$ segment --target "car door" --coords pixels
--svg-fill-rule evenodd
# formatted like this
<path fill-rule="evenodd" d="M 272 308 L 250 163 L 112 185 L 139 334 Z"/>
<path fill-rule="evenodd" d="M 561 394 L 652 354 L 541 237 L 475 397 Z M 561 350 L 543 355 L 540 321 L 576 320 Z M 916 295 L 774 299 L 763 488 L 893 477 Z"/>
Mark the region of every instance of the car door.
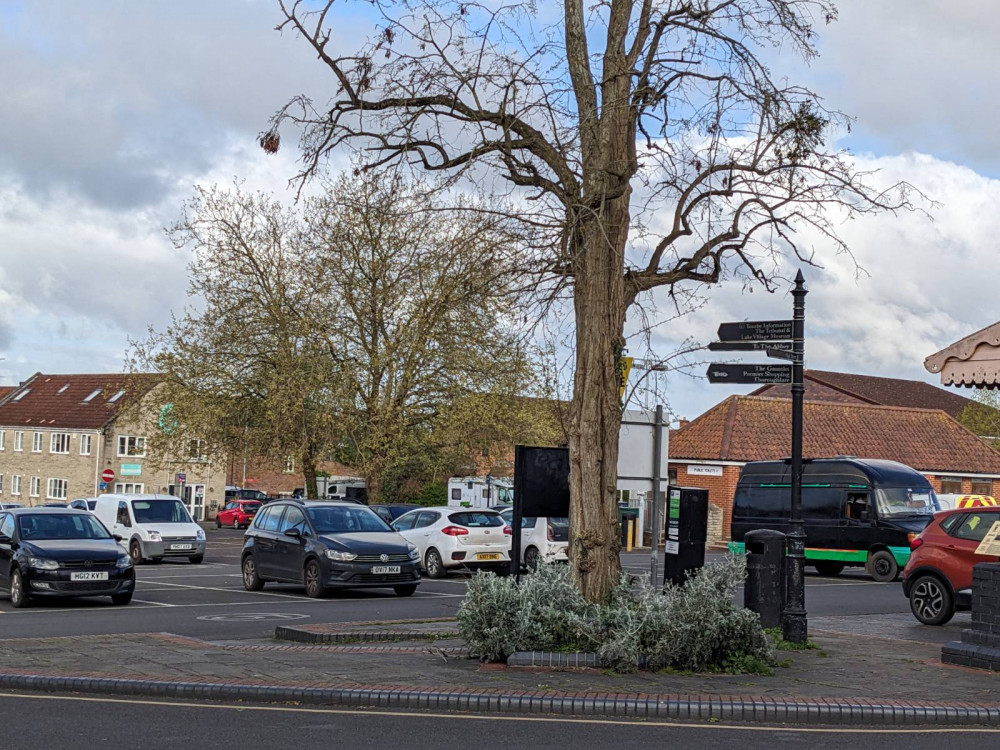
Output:
<path fill-rule="evenodd" d="M 434 537 L 437 530 L 435 526 L 441 517 L 441 513 L 434 511 L 418 511 L 419 514 L 414 524 L 412 535 L 409 540 L 418 548 L 422 556 L 428 547 L 433 546 Z"/>
<path fill-rule="evenodd" d="M 421 511 L 417 510 L 406 513 L 395 520 L 390 526 L 408 541 L 416 546 L 422 555 L 425 549 L 419 545 L 417 539 L 418 530 L 415 530 L 414 527 L 419 517 Z"/>
<path fill-rule="evenodd" d="M 13 515 L 8 513 L 0 513 L 0 534 L 7 538 L 5 541 L 0 541 L 0 590 L 5 590 L 9 588 L 9 573 L 13 556 L 13 550 L 15 525 Z"/>
<path fill-rule="evenodd" d="M 306 539 L 309 532 L 309 527 L 303 509 L 295 505 L 288 505 L 285 510 L 274 538 L 274 559 L 278 576 L 283 579 L 293 581 L 302 581 L 304 577 L 305 553 Z M 289 536 L 288 531 L 297 531 L 299 536 Z"/>
<path fill-rule="evenodd" d="M 278 577 L 278 567 L 275 550 L 276 546 L 275 542 L 284 508 L 283 506 L 269 506 L 258 517 L 253 529 L 254 549 L 254 559 L 259 575 L 265 578 L 273 578 Z"/>
<path fill-rule="evenodd" d="M 962 521 L 954 526 L 951 532 L 952 539 L 945 542 L 944 546 L 950 564 L 947 573 L 955 590 L 960 591 L 970 588 L 972 584 L 973 566 L 979 563 L 999 561 L 996 556 L 976 554 L 977 548 L 994 523 L 1000 520 L 1000 509 L 975 509 L 964 517 Z"/>
<path fill-rule="evenodd" d="M 132 534 L 132 523 L 129 511 L 127 501 L 119 501 L 115 518 L 115 522 L 110 532 L 114 535 L 121 536 L 127 546 Z"/>

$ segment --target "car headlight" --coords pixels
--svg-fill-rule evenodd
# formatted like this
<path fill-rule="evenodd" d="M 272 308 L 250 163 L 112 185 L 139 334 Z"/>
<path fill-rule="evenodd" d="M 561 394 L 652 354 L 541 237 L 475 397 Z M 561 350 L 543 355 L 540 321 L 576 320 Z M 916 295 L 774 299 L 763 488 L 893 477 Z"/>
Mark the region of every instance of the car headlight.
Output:
<path fill-rule="evenodd" d="M 327 549 L 325 552 L 326 557 L 332 560 L 339 561 L 349 561 L 354 560 L 357 556 L 355 553 L 331 549 Z"/>
<path fill-rule="evenodd" d="M 56 570 L 60 567 L 56 560 L 40 558 L 33 558 L 30 559 L 30 566 L 38 570 Z"/>
<path fill-rule="evenodd" d="M 196 539 L 199 541 L 203 541 L 207 538 L 203 529 L 199 528 L 196 533 Z"/>
<path fill-rule="evenodd" d="M 118 556 L 116 565 L 118 569 L 125 570 L 131 568 L 133 565 L 132 559 L 128 554 Z"/>
<path fill-rule="evenodd" d="M 419 550 L 412 544 L 408 544 L 408 554 L 411 560 L 419 560 L 420 554 Z"/>
<path fill-rule="evenodd" d="M 159 531 L 152 531 L 148 531 L 149 541 L 154 542 L 162 542 L 162 537 Z"/>

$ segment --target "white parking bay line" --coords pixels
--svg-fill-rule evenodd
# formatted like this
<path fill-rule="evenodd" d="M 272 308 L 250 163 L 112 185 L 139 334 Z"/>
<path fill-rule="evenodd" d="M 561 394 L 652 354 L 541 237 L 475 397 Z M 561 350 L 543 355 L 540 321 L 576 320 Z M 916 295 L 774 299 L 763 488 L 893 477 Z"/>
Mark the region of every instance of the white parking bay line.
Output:
<path fill-rule="evenodd" d="M 138 599 L 133 597 L 132 601 L 141 603 L 146 604 L 159 606 L 166 607 L 175 607 L 179 605 L 176 605 L 167 603 Z"/>
<path fill-rule="evenodd" d="M 167 583 L 168 582 L 157 581 L 157 585 L 162 586 L 199 590 L 216 591 L 227 593 L 237 592 L 249 595 L 266 596 L 276 597 L 286 599 L 301 599 L 301 596 L 285 594 L 262 592 L 249 592 L 241 588 L 229 588 L 202 586 L 198 586 L 189 584 Z"/>

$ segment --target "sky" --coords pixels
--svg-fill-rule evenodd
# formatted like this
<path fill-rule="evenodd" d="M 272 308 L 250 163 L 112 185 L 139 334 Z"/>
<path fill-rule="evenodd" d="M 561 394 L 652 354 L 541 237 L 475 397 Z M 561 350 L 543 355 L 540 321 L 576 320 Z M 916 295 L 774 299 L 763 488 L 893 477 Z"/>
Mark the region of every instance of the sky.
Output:
<path fill-rule="evenodd" d="M 292 198 L 286 181 L 297 172 L 294 147 L 266 156 L 255 142 L 273 112 L 296 93 L 326 99 L 332 91 L 329 77 L 301 41 L 273 30 L 279 17 L 273 0 L 6 2 L 0 4 L 0 319 L 0 384 L 15 384 L 36 372 L 119 372 L 130 339 L 141 338 L 150 326 L 160 330 L 187 301 L 186 251 L 173 248 L 163 229 L 177 219 L 194 186 L 239 181 Z M 947 12 L 935 0 L 842 0 L 839 22 L 818 28 L 820 59 L 788 67 L 786 75 L 815 89 L 830 105 L 856 117 L 852 131 L 842 139 L 862 168 L 879 170 L 876 180 L 912 182 L 936 202 L 929 215 L 916 213 L 859 220 L 840 226 L 854 259 L 815 241 L 819 268 L 804 268 L 808 286 L 807 366 L 822 369 L 934 381 L 921 365 L 925 356 L 998 319 L 996 237 L 1000 236 L 1000 100 L 993 93 L 1000 89 L 1000 10 L 994 0 L 967 0 Z M 723 320 L 787 318 L 792 303 L 786 290 L 768 294 L 735 281 L 712 288 L 699 310 L 655 329 L 653 351 L 665 356 L 687 342 L 708 343 Z M 706 384 L 700 363 L 689 372 L 663 375 L 658 383 L 673 415 L 693 418 L 737 389 Z M 362 33 L 342 23 L 337 34 Z"/>

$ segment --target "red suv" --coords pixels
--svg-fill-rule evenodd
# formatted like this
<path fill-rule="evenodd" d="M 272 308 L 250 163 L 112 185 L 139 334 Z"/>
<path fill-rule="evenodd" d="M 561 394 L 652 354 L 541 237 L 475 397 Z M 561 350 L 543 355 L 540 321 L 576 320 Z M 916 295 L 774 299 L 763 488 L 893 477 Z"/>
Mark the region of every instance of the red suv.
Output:
<path fill-rule="evenodd" d="M 921 622 L 928 625 L 942 625 L 951 620 L 956 609 L 970 609 L 973 565 L 982 562 L 997 562 L 997 556 L 978 555 L 975 551 L 992 525 L 1000 520 L 1000 507 L 977 507 L 950 510 L 936 513 L 933 520 L 911 543 L 911 555 L 903 571 L 903 591 L 909 600 L 912 613 Z"/>
<path fill-rule="evenodd" d="M 222 528 L 223 525 L 230 526 L 235 529 L 249 527 L 262 503 L 258 501 L 233 501 L 226 504 L 225 508 L 218 513 L 216 517 L 216 523 L 218 528 Z"/>

